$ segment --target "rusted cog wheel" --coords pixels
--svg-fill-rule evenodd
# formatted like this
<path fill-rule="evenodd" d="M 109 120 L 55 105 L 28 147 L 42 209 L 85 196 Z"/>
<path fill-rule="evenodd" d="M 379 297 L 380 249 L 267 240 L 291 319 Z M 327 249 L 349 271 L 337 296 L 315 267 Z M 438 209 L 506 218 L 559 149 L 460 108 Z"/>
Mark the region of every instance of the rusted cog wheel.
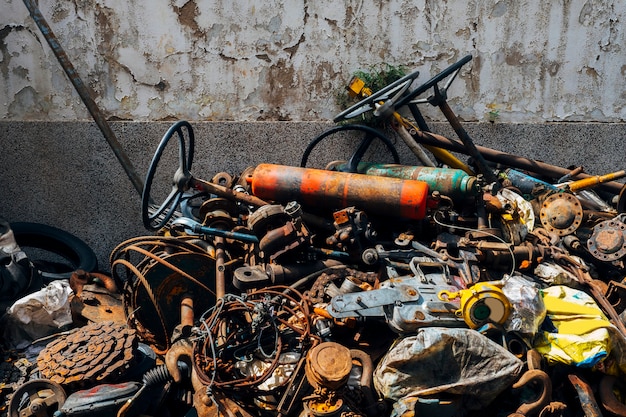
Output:
<path fill-rule="evenodd" d="M 18 388 L 13 395 L 9 404 L 8 417 L 44 417 L 51 416 L 62 407 L 67 397 L 66 393 L 60 385 L 49 380 L 45 379 L 36 379 L 27 382 Z"/>

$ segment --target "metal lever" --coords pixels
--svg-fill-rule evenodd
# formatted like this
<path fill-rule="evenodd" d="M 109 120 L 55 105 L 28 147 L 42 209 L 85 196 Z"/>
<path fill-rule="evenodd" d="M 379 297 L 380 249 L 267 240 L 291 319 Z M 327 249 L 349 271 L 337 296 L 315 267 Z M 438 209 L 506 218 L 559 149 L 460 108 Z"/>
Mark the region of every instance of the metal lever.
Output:
<path fill-rule="evenodd" d="M 177 219 L 172 222 L 171 228 L 181 230 L 189 230 L 193 233 L 200 235 L 204 235 L 215 236 L 253 243 L 257 243 L 260 241 L 256 236 L 244 233 L 225 230 L 204 226 L 200 223 L 189 218 L 182 217 Z"/>

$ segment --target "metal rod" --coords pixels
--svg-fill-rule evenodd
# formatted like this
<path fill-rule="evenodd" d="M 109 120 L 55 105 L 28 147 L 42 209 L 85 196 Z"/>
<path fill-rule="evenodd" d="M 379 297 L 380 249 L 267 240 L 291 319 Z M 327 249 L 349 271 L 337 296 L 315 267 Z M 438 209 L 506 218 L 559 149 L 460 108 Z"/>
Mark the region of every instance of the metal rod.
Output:
<path fill-rule="evenodd" d="M 216 252 L 216 268 L 215 287 L 216 297 L 219 299 L 225 296 L 226 292 L 226 269 L 225 265 L 226 257 L 224 246 L 224 238 L 219 236 L 214 236 L 214 240 Z"/>
<path fill-rule="evenodd" d="M 474 158 L 476 164 L 479 172 L 483 174 L 488 183 L 493 183 L 497 182 L 497 178 L 493 171 L 488 167 L 483 155 L 479 151 L 471 138 L 467 132 L 462 126 L 458 118 L 449 106 L 445 99 L 441 98 L 438 103 L 438 106 L 462 142 L 468 155 Z"/>
<path fill-rule="evenodd" d="M 37 25 L 77 92 L 103 134 L 126 173 L 134 187 L 141 197 L 143 190 L 143 181 L 136 172 L 130 160 L 119 143 L 113 131 L 93 99 L 87 87 L 82 81 L 56 37 L 36 4 L 34 0 L 23 0 L 31 16 Z"/>
<path fill-rule="evenodd" d="M 559 178 L 571 172 L 570 170 L 531 159 L 506 153 L 478 145 L 476 145 L 477 150 L 481 153 L 486 160 L 539 174 L 550 176 L 555 178 Z M 421 143 L 444 148 L 455 152 L 459 152 L 467 154 L 467 150 L 461 142 L 428 132 L 418 131 L 412 135 Z M 610 181 L 598 185 L 598 187 L 613 193 L 618 194 L 625 185 L 615 181 Z M 592 176 L 583 172 L 572 177 L 575 179 L 588 178 Z"/>

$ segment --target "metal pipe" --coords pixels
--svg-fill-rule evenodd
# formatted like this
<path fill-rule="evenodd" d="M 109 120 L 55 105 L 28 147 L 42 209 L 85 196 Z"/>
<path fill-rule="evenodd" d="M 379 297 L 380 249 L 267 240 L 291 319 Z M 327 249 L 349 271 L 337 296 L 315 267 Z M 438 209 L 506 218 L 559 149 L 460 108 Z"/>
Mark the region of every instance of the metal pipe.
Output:
<path fill-rule="evenodd" d="M 567 188 L 572 192 L 576 192 L 591 188 L 603 183 L 617 179 L 622 178 L 626 176 L 626 170 L 621 170 L 609 174 L 593 176 L 575 181 L 567 184 Z"/>
<path fill-rule="evenodd" d="M 575 389 L 578 395 L 581 407 L 581 409 L 586 417 L 602 417 L 602 413 L 596 400 L 592 389 L 587 382 L 583 380 L 575 374 L 569 374 L 568 379 Z"/>
<path fill-rule="evenodd" d="M 88 88 L 82 81 L 65 52 L 58 41 L 51 28 L 41 13 L 35 1 L 31 0 L 23 0 L 31 16 L 37 25 L 71 82 L 110 146 L 126 173 L 140 197 L 144 188 L 143 181 L 134 168 L 130 160 L 117 139 L 115 134 L 108 123 L 93 99 Z"/>
<path fill-rule="evenodd" d="M 193 299 L 191 295 L 185 295 L 181 301 L 181 325 L 184 327 L 192 327 L 194 323 L 194 306 Z"/>
<path fill-rule="evenodd" d="M 405 180 L 388 177 L 369 176 L 361 174 L 337 172 L 308 168 L 302 168 L 270 164 L 259 164 L 251 176 L 252 194 L 267 200 L 282 201 L 300 201 L 303 205 L 332 209 L 356 206 L 380 215 L 420 220 L 426 216 L 428 192 L 428 183 L 415 180 Z"/>
<path fill-rule="evenodd" d="M 483 155 L 479 151 L 471 138 L 467 132 L 462 126 L 458 118 L 449 106 L 447 102 L 443 98 L 438 101 L 438 106 L 462 142 L 467 152 L 467 154 L 474 158 L 479 172 L 483 174 L 488 183 L 492 183 L 497 182 L 497 178 L 493 171 L 487 165 Z"/>
<path fill-rule="evenodd" d="M 524 170 L 538 174 L 559 178 L 571 172 L 570 170 L 539 161 L 510 154 L 478 145 L 476 145 L 476 149 L 481 153 L 486 160 L 519 169 Z M 459 152 L 467 154 L 467 150 L 461 142 L 439 135 L 422 131 L 415 131 L 414 136 L 423 144 L 427 144 L 444 148 L 455 152 Z M 597 187 L 616 194 L 619 194 L 624 184 L 614 181 L 610 181 L 598 185 Z M 593 176 L 585 173 L 580 173 L 572 178 L 576 179 L 587 178 Z"/>
<path fill-rule="evenodd" d="M 243 192 L 239 192 L 227 187 L 207 181 L 197 178 L 191 178 L 191 186 L 196 189 L 215 194 L 221 197 L 226 198 L 232 201 L 245 203 L 253 206 L 260 207 L 268 204 L 267 202 L 253 195 L 247 194 Z M 246 177 L 246 181 L 251 181 L 251 177 Z"/>
<path fill-rule="evenodd" d="M 224 238 L 219 236 L 214 236 L 213 240 L 214 240 L 216 251 L 216 278 L 215 287 L 216 297 L 219 299 L 225 296 L 226 292 L 226 266 L 225 268 L 226 256 L 224 246 Z"/>

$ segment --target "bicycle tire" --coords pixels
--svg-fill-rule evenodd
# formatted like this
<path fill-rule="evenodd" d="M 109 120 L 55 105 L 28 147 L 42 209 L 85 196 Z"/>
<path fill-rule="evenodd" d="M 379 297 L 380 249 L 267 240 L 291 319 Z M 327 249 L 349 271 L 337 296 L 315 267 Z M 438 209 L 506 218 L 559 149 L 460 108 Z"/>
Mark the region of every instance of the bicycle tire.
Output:
<path fill-rule="evenodd" d="M 35 248 L 56 255 L 64 261 L 61 265 L 56 261 L 53 266 L 44 259 L 30 259 L 40 273 L 45 283 L 51 281 L 61 279 L 68 279 L 76 270 L 83 270 L 90 273 L 97 269 L 97 258 L 92 248 L 76 236 L 64 230 L 44 224 L 28 222 L 14 222 L 10 224 L 18 246 L 29 256 L 28 248 Z"/>

